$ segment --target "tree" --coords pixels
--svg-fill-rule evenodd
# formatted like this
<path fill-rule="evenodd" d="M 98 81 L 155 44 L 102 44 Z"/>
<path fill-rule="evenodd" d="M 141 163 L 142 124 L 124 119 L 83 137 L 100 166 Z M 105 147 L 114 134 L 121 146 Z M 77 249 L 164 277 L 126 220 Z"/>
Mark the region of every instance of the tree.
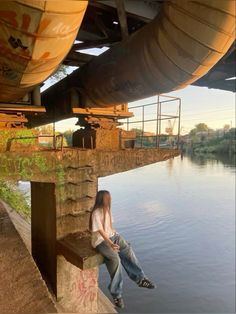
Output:
<path fill-rule="evenodd" d="M 64 137 L 66 140 L 68 146 L 72 146 L 72 139 L 73 131 L 72 130 L 68 130 L 63 133 Z"/>
<path fill-rule="evenodd" d="M 208 128 L 207 124 L 203 123 L 200 123 L 195 125 L 196 132 L 204 132 L 209 130 L 209 126 Z"/>
<path fill-rule="evenodd" d="M 223 131 L 228 131 L 230 128 L 230 124 L 225 124 L 223 128 L 225 130 Z"/>
<path fill-rule="evenodd" d="M 54 135 L 53 126 L 52 124 L 48 124 L 38 127 L 34 128 L 37 130 L 38 130 L 39 135 L 41 136 L 40 139 L 44 142 L 43 145 L 51 147 L 53 144 L 53 137 Z M 64 136 L 63 145 L 64 146 L 68 146 L 68 145 L 72 146 L 69 144 L 68 143 L 68 139 L 69 137 Z M 59 145 L 60 147 L 61 139 L 60 137 L 56 137 L 56 144 L 57 148 Z M 62 133 L 57 131 L 55 132 L 55 136 L 59 135 Z M 46 137 L 49 135 L 50 135 L 50 137 Z M 67 131 L 65 132 L 69 132 L 71 131 Z"/>
<path fill-rule="evenodd" d="M 142 130 L 138 128 L 133 128 L 129 131 L 133 131 L 137 133 L 136 134 L 137 136 L 141 136 L 142 134 Z"/>
<path fill-rule="evenodd" d="M 211 130 L 207 125 L 208 124 L 202 123 L 198 123 L 200 124 L 196 124 L 194 129 L 192 129 L 189 133 L 190 136 L 193 137 L 199 132 L 207 132 Z"/>
<path fill-rule="evenodd" d="M 48 125 L 44 125 L 36 128 L 34 129 L 38 130 L 40 135 L 53 135 L 53 128 L 52 124 L 46 124 Z"/>
<path fill-rule="evenodd" d="M 61 80 L 69 74 L 67 72 L 68 66 L 61 64 L 63 65 L 60 65 L 54 74 L 49 77 L 50 82 L 53 84 Z"/>

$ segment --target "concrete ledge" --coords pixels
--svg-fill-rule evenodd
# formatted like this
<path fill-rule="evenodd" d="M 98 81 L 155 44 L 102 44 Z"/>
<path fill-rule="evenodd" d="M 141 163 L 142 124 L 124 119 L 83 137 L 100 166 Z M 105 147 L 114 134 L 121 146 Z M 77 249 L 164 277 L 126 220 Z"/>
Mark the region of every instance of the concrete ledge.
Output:
<path fill-rule="evenodd" d="M 102 255 L 97 253 L 95 249 L 91 245 L 91 236 L 89 231 L 79 232 L 71 234 L 57 241 L 57 255 L 63 255 L 67 261 L 79 268 L 83 270 L 99 266 L 104 262 Z"/>
<path fill-rule="evenodd" d="M 66 148 L 61 151 L 34 151 L 30 150 L 24 151 L 7 152 L 1 153 L 0 147 L 0 179 L 7 180 L 10 176 L 12 180 L 23 180 L 41 182 L 54 182 L 63 181 L 67 183 L 71 181 L 71 168 L 75 174 L 72 177 L 74 183 L 78 182 L 83 174 L 77 174 L 83 171 L 86 178 L 94 181 L 95 177 L 102 177 L 138 168 L 147 165 L 169 159 L 179 155 L 180 151 L 176 149 L 152 148 L 142 148 L 111 150 L 108 149 L 104 150 L 90 149 Z"/>
<path fill-rule="evenodd" d="M 0 275 L 0 313 L 53 313 L 57 312 L 56 306 L 40 273 L 32 257 L 28 251 L 22 239 L 15 228 L 4 206 L 0 200 Z"/>

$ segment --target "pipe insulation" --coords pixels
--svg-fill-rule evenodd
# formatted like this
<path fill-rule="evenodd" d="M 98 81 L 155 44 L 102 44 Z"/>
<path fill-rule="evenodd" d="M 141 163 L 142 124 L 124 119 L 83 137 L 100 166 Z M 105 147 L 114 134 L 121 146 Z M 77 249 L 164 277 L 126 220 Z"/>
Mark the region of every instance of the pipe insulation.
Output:
<path fill-rule="evenodd" d="M 205 75 L 225 54 L 235 39 L 235 0 L 171 0 L 164 2 L 160 14 L 151 22 L 135 33 L 91 61 L 80 69 L 78 78 L 81 92 L 85 98 L 85 106 L 103 107 L 132 101 L 158 94 L 166 93 L 183 88 Z"/>
<path fill-rule="evenodd" d="M 24 0 L 12 1 L 0 0 L 0 102 L 16 101 L 24 97 L 26 93 L 45 80 L 53 73 L 54 73 L 69 51 L 76 37 L 81 24 L 88 4 L 88 0 L 75 0 L 46 1 Z"/>

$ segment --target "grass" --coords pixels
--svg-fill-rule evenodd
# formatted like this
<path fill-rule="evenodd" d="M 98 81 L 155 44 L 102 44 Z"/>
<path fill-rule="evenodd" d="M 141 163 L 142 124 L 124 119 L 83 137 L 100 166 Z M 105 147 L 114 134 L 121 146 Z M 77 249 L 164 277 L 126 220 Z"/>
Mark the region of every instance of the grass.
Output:
<path fill-rule="evenodd" d="M 29 203 L 29 199 L 25 194 L 18 190 L 15 184 L 7 182 L 0 181 L 0 198 L 4 201 L 11 207 L 28 220 L 30 219 L 31 213 L 31 209 Z"/>

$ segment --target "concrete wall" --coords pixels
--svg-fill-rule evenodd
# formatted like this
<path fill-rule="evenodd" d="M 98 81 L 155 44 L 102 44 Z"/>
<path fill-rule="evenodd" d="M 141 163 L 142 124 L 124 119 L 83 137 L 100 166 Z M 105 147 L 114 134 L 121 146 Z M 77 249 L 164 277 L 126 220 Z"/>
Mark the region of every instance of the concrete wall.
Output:
<path fill-rule="evenodd" d="M 57 312 L 56 307 L 33 259 L 10 219 L 4 207 L 0 201 L 0 281 L 0 313 L 53 313 Z"/>

